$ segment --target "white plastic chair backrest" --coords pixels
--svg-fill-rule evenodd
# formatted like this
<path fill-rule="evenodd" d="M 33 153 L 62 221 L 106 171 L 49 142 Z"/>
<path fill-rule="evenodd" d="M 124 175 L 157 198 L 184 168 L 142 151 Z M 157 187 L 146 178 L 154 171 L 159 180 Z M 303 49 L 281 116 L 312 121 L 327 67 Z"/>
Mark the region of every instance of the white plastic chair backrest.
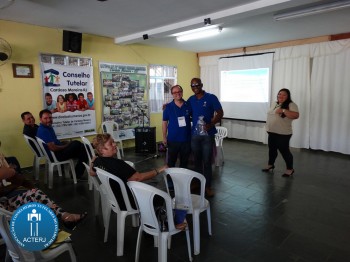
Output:
<path fill-rule="evenodd" d="M 228 136 L 227 135 L 228 132 L 226 127 L 218 126 L 217 128 L 216 126 L 217 132 L 215 135 L 215 138 L 216 146 L 222 146 L 223 140 L 223 139 Z"/>
<path fill-rule="evenodd" d="M 54 153 L 50 150 L 49 149 L 44 141 L 38 137 L 36 137 L 36 139 L 41 149 L 41 150 L 44 154 L 47 160 L 51 163 L 53 163 L 58 162 L 58 161 Z"/>
<path fill-rule="evenodd" d="M 89 162 L 90 163 L 92 159 L 95 155 L 95 152 L 91 144 L 91 143 L 86 137 L 82 136 L 81 137 L 81 138 L 83 142 L 85 148 L 88 156 Z"/>
<path fill-rule="evenodd" d="M 117 157 L 118 159 L 122 159 L 121 156 L 120 150 L 118 146 L 117 151 Z"/>
<path fill-rule="evenodd" d="M 200 198 L 199 203 L 200 207 L 205 207 L 205 187 L 206 181 L 205 177 L 201 174 L 197 172 L 188 169 L 182 168 L 169 168 L 164 171 L 165 177 L 165 181 L 168 189 L 168 185 L 167 174 L 171 177 L 173 184 L 174 188 L 175 200 L 175 208 L 186 209 L 193 211 L 191 192 L 191 181 L 196 177 L 200 182 Z"/>
<path fill-rule="evenodd" d="M 141 225 L 146 232 L 153 235 L 158 235 L 161 231 L 160 225 L 155 212 L 154 205 L 154 197 L 157 195 L 163 198 L 166 206 L 168 227 L 169 232 L 176 230 L 175 227 L 173 218 L 172 201 L 169 195 L 165 192 L 154 187 L 141 182 L 131 181 L 127 183 L 133 194 L 137 204 L 140 214 L 141 221 Z"/>
<path fill-rule="evenodd" d="M 129 161 L 123 161 L 126 163 L 131 166 L 131 167 L 135 169 L 135 164 L 133 162 Z"/>
<path fill-rule="evenodd" d="M 103 186 L 104 190 L 106 190 L 106 192 L 108 200 L 115 209 L 117 209 L 117 212 L 120 212 L 121 210 L 113 192 L 110 186 L 109 179 L 116 181 L 119 184 L 120 188 L 127 211 L 137 211 L 131 206 L 125 183 L 119 178 L 116 176 L 106 171 L 99 168 L 95 168 L 98 177 Z"/>
<path fill-rule="evenodd" d="M 7 250 L 9 254 L 14 262 L 27 261 L 35 261 L 35 257 L 34 252 L 30 252 L 20 248 L 12 237 L 10 231 L 9 223 L 12 217 L 4 214 L 0 214 L 0 232 L 1 236 L 5 242 Z"/>
<path fill-rule="evenodd" d="M 99 180 L 97 176 L 90 176 L 90 170 L 90 166 L 88 165 L 84 162 L 83 163 L 86 169 L 88 175 L 88 177 L 89 175 L 92 180 L 92 184 L 93 183 L 95 189 L 99 191 L 100 186 L 101 182 Z"/>
<path fill-rule="evenodd" d="M 102 132 L 105 133 L 109 133 L 114 139 L 114 131 L 118 131 L 119 129 L 119 124 L 114 121 L 105 121 L 103 122 L 102 123 Z"/>
<path fill-rule="evenodd" d="M 228 137 L 227 136 L 227 134 L 228 132 L 226 127 L 219 126 L 215 128 L 217 129 L 217 134 L 218 135 L 222 138 Z"/>
<path fill-rule="evenodd" d="M 0 215 L 5 215 L 11 217 L 13 213 L 5 209 L 1 208 L 0 209 Z"/>
<path fill-rule="evenodd" d="M 38 157 L 44 157 L 44 154 L 41 149 L 37 141 L 34 139 L 26 135 L 23 135 L 26 142 L 29 146 L 33 153 Z"/>
<path fill-rule="evenodd" d="M 0 209 L 0 215 L 4 215 L 9 217 L 10 219 L 12 216 L 12 212 L 9 211 L 5 209 L 1 208 Z M 1 238 L 0 238 L 0 245 L 6 244 L 5 243 L 3 238 Z M 1 237 L 1 233 L 0 236 Z"/>

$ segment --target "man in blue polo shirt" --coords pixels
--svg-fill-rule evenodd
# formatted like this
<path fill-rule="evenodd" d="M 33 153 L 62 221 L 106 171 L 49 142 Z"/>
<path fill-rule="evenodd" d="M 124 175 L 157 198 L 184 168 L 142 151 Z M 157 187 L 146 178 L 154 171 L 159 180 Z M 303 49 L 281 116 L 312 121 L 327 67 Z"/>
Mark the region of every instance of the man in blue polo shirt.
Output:
<path fill-rule="evenodd" d="M 40 111 L 39 115 L 40 119 L 40 125 L 37 132 L 37 137 L 41 138 L 46 144 L 48 149 L 54 152 L 58 160 L 62 161 L 74 158 L 78 160 L 75 169 L 76 175 L 78 179 L 81 179 L 84 173 L 85 169 L 83 162 L 88 163 L 88 158 L 83 144 L 79 141 L 74 140 L 70 142 L 64 143 L 58 140 L 54 130 L 52 126 L 53 120 L 51 110 L 45 109 Z"/>
<path fill-rule="evenodd" d="M 178 156 L 179 156 L 180 160 L 179 166 L 183 168 L 187 168 L 189 158 L 191 150 L 191 122 L 190 118 L 191 114 L 191 108 L 189 104 L 183 99 L 183 90 L 180 85 L 176 85 L 171 88 L 171 92 L 173 96 L 173 101 L 168 104 L 163 112 L 162 133 L 163 131 L 163 142 L 168 148 L 168 154 L 167 165 L 170 167 L 175 167 Z"/>
<path fill-rule="evenodd" d="M 215 127 L 215 124 L 221 121 L 224 113 L 221 105 L 218 99 L 215 95 L 206 92 L 202 90 L 203 86 L 201 79 L 197 78 L 193 78 L 191 81 L 191 87 L 194 94 L 188 100 L 191 106 L 193 123 L 191 144 L 191 148 L 194 154 L 195 170 L 205 176 L 206 180 L 206 196 L 211 197 L 215 195 L 211 188 L 212 172 L 212 167 L 213 149 L 215 142 L 215 135 L 217 131 Z M 196 124 L 200 116 L 204 116 L 205 128 L 207 135 L 198 135 L 195 131 Z"/>

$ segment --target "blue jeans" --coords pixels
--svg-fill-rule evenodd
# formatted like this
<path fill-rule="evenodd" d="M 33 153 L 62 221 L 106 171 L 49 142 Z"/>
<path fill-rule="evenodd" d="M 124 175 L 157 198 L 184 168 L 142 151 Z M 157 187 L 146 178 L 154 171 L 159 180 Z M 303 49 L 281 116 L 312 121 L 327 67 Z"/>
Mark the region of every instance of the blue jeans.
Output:
<path fill-rule="evenodd" d="M 194 156 L 195 171 L 200 173 L 204 175 L 206 179 L 206 187 L 211 187 L 212 173 L 212 167 L 213 147 L 215 142 L 214 137 L 215 136 L 210 136 L 206 135 L 206 136 L 193 135 L 191 141 L 191 148 L 193 152 Z"/>

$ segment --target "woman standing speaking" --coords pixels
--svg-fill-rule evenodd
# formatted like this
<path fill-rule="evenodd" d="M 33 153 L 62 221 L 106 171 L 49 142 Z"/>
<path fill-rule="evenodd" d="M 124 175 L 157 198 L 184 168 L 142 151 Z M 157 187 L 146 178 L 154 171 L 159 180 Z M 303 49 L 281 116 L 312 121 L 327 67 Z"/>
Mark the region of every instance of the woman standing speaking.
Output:
<path fill-rule="evenodd" d="M 273 103 L 267 115 L 266 128 L 268 135 L 269 158 L 267 167 L 261 170 L 264 172 L 269 172 L 274 170 L 275 166 L 274 166 L 279 150 L 282 156 L 286 163 L 286 172 L 281 176 L 286 177 L 290 177 L 294 174 L 293 163 L 293 156 L 290 151 L 289 146 L 289 142 L 292 136 L 292 120 L 299 118 L 298 106 L 292 101 L 290 91 L 284 88 L 278 92 L 277 99 L 276 103 Z"/>

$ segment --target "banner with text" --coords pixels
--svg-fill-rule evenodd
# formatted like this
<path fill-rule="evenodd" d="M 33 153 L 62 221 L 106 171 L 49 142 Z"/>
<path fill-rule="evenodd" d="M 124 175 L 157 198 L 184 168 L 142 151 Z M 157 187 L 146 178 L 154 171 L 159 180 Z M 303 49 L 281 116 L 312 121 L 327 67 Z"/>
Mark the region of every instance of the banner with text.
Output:
<path fill-rule="evenodd" d="M 50 110 L 53 114 L 53 127 L 58 138 L 61 139 L 96 134 L 96 118 L 94 100 L 93 68 L 89 66 L 69 66 L 46 63 L 41 63 L 43 90 L 43 108 Z"/>

